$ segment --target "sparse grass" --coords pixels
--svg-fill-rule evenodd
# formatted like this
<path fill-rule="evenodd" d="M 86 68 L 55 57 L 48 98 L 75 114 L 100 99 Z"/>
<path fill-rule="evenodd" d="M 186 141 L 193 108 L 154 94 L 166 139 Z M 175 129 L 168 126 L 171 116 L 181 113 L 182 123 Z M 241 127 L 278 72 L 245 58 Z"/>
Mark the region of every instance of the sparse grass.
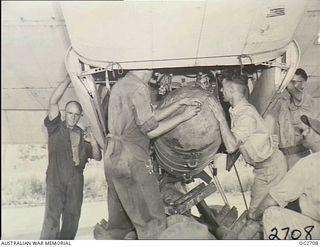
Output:
<path fill-rule="evenodd" d="M 42 179 L 32 174 L 28 175 L 7 181 L 5 183 L 2 188 L 2 204 L 6 205 L 11 204 L 15 205 L 26 204 L 36 204 L 44 202 L 45 192 L 45 183 L 44 178 Z"/>
<path fill-rule="evenodd" d="M 47 166 L 47 152 L 46 147 L 34 145 L 26 148 L 19 146 L 12 147 L 7 147 L 6 152 L 6 156 L 2 163 L 2 205 L 18 205 L 43 204 L 45 201 L 45 174 Z M 107 187 L 104 173 L 103 162 L 98 162 L 91 160 L 87 165 L 84 171 L 84 201 L 92 201 L 105 200 Z M 234 168 L 229 172 L 225 171 L 225 155 L 219 155 L 216 162 L 218 170 L 218 178 L 225 192 L 240 192 L 240 187 Z M 236 165 L 239 173 L 244 191 L 250 191 L 253 180 L 252 168 L 240 160 Z M 207 173 L 211 175 L 210 170 L 206 168 Z"/>
<path fill-rule="evenodd" d="M 84 196 L 85 200 L 89 200 L 91 201 L 96 200 L 102 200 L 106 199 L 106 195 L 107 187 L 105 179 L 104 171 L 103 162 L 97 162 L 93 160 L 91 160 L 87 166 L 84 173 Z"/>
<path fill-rule="evenodd" d="M 225 160 L 226 156 L 225 155 L 221 155 L 217 160 L 218 178 L 221 184 L 224 191 L 227 192 L 239 192 L 241 191 L 239 181 L 238 179 L 234 168 L 232 168 L 229 172 L 225 170 Z M 253 172 L 253 168 L 244 162 L 244 160 L 240 157 L 236 163 L 235 166 L 238 172 L 242 186 L 242 187 L 245 192 L 250 190 L 253 183 L 254 176 Z"/>
<path fill-rule="evenodd" d="M 46 147 L 38 145 L 8 145 L 6 148 L 6 156 L 2 163 L 2 205 L 26 205 L 43 204 L 45 201 L 45 195 L 46 185 L 45 181 L 47 165 L 47 152 Z M 106 185 L 103 166 L 102 162 L 98 162 L 91 160 L 84 171 L 84 201 L 102 200 L 106 200 Z"/>
<path fill-rule="evenodd" d="M 42 174 L 30 172 L 26 172 L 22 177 L 20 173 L 18 176 L 13 176 L 11 174 L 8 178 L 4 178 L 2 189 L 2 205 L 10 205 L 33 204 L 41 204 L 45 202 L 45 193 L 46 187 L 45 178 L 45 174 Z M 101 165 L 94 164 L 87 168 L 84 173 L 84 201 L 100 200 L 104 200 L 106 197 L 106 184 L 104 174 Z"/>

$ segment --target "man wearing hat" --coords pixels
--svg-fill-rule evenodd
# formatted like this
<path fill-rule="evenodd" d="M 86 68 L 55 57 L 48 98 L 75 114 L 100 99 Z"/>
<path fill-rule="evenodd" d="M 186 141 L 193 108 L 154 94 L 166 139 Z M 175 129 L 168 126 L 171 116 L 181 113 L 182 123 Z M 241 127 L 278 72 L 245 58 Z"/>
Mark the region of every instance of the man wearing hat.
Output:
<path fill-rule="evenodd" d="M 269 193 L 259 206 L 257 210 L 248 216 L 256 220 L 263 215 L 263 221 L 265 236 L 266 239 L 320 239 L 320 181 L 319 177 L 320 171 L 320 121 L 308 117 L 304 114 L 300 120 L 307 126 L 303 133 L 304 139 L 309 146 L 313 153 L 310 155 L 299 160 L 292 169 L 290 169 L 280 183 L 270 189 Z M 301 213 L 296 212 L 289 209 L 284 208 L 289 202 L 299 199 Z"/>

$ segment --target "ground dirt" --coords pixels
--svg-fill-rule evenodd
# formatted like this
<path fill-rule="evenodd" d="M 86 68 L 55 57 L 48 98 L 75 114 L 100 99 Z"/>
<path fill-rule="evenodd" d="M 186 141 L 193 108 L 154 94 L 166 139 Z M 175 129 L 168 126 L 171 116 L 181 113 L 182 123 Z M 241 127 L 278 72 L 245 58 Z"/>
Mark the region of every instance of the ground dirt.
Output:
<path fill-rule="evenodd" d="M 44 205 L 39 206 L 30 206 L 26 207 L 8 206 L 2 207 L 1 231 L 1 239 L 10 239 L 20 240 L 39 239 L 41 229 L 44 215 Z M 93 239 L 93 226 L 103 218 L 108 219 L 107 205 L 107 201 L 101 201 L 99 202 L 85 202 L 82 207 L 82 212 L 79 224 L 79 228 L 76 239 L 83 240 L 88 240 Z M 236 206 L 238 210 L 239 216 L 245 209 L 245 205 L 241 193 L 229 193 L 226 195 L 231 206 Z M 207 198 L 206 201 L 208 205 L 224 205 L 220 194 L 217 192 Z M 198 213 L 196 208 L 194 207 L 191 212 L 196 215 Z M 250 198 L 248 193 L 246 193 L 247 202 L 249 203 Z"/>

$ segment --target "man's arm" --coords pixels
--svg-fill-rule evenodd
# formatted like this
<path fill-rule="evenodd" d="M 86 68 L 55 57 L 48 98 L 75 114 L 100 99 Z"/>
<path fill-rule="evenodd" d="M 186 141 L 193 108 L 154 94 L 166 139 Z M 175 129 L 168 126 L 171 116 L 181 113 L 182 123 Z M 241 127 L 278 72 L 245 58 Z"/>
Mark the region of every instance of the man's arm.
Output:
<path fill-rule="evenodd" d="M 48 112 L 49 120 L 52 120 L 58 116 L 59 112 L 59 110 L 58 103 L 65 92 L 71 81 L 69 75 L 67 75 L 65 79 L 60 83 L 51 96 L 49 102 L 49 107 Z"/>
<path fill-rule="evenodd" d="M 219 123 L 221 134 L 223 141 L 228 153 L 232 153 L 236 151 L 239 147 L 241 143 L 240 141 L 236 139 L 234 135 L 232 133 L 225 118 L 221 120 L 217 120 L 219 121 Z"/>
<path fill-rule="evenodd" d="M 232 153 L 236 151 L 239 147 L 241 143 L 238 139 L 234 136 L 229 127 L 226 119 L 223 113 L 223 111 L 221 105 L 217 103 L 214 99 L 209 99 L 208 101 L 210 108 L 213 112 L 218 122 L 219 122 L 220 130 L 223 141 L 228 153 Z"/>
<path fill-rule="evenodd" d="M 101 151 L 97 142 L 95 140 L 94 142 L 90 142 L 92 148 L 92 152 L 93 158 L 94 159 L 98 161 L 100 161 L 102 158 Z"/>
<path fill-rule="evenodd" d="M 181 107 L 186 106 L 200 106 L 201 104 L 199 100 L 195 98 L 185 98 L 175 102 L 170 105 L 166 107 L 161 108 L 157 108 L 154 112 L 155 118 L 157 121 L 160 121 L 166 118 L 176 111 Z"/>
<path fill-rule="evenodd" d="M 146 133 L 150 139 L 156 138 L 157 137 L 173 129 L 183 122 L 186 121 L 196 115 L 201 110 L 200 106 L 187 106 L 187 107 L 184 112 L 174 117 L 160 121 L 158 127 L 151 131 Z"/>
<path fill-rule="evenodd" d="M 91 144 L 92 150 L 92 158 L 98 161 L 100 161 L 102 158 L 101 151 L 99 146 L 96 140 L 93 135 L 92 130 L 91 132 L 91 127 L 87 127 L 87 130 L 86 128 L 84 139 Z"/>
<path fill-rule="evenodd" d="M 146 87 L 141 87 L 135 91 L 131 98 L 134 107 L 135 121 L 138 126 L 140 126 L 141 131 L 146 134 L 150 138 L 154 138 L 159 136 L 169 131 L 177 126 L 181 123 L 189 119 L 197 114 L 201 110 L 200 106 L 201 106 L 200 102 L 196 99 L 192 98 L 182 100 L 179 104 L 184 105 L 191 104 L 195 104 L 197 106 L 187 106 L 183 113 L 175 115 L 175 116 L 169 119 L 162 118 L 169 115 L 176 110 L 176 106 L 170 106 L 169 110 L 165 110 L 162 112 L 160 117 L 155 115 L 151 107 L 149 92 Z M 164 119 L 159 121 L 156 119 Z"/>

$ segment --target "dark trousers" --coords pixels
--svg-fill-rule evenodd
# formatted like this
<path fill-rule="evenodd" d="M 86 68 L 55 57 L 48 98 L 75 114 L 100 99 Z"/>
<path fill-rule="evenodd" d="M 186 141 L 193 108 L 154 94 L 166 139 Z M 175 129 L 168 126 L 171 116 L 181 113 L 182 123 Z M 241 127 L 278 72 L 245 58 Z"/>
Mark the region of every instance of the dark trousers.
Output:
<path fill-rule="evenodd" d="M 66 185 L 61 185 L 63 184 L 55 185 L 51 183 L 47 183 L 46 192 L 46 201 L 45 214 L 44 221 L 41 233 L 40 239 L 58 239 L 73 240 L 76 234 L 81 213 L 81 208 L 83 200 L 83 182 L 84 184 L 83 174 L 75 174 Z M 60 231 L 60 219 L 62 216 L 62 225 Z"/>

